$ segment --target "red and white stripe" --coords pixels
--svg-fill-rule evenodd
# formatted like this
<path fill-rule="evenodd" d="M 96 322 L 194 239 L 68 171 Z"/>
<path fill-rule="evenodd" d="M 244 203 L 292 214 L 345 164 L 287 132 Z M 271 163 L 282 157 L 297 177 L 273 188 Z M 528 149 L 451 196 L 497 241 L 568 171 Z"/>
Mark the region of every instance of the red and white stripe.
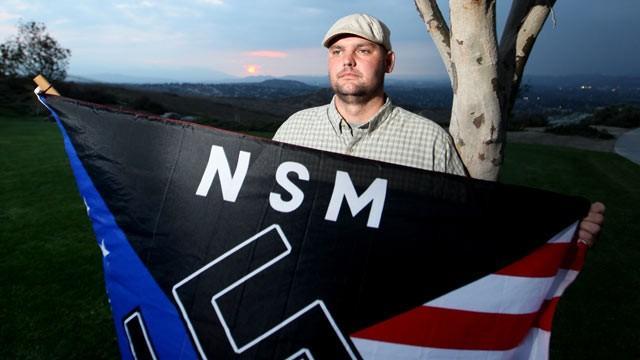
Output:
<path fill-rule="evenodd" d="M 584 262 L 585 248 L 572 241 L 577 224 L 573 224 L 555 236 L 544 245 L 522 259 L 496 272 L 409 311 L 352 334 L 351 339 L 364 359 L 547 359 L 552 321 L 559 298 L 570 283 L 574 281 Z"/>

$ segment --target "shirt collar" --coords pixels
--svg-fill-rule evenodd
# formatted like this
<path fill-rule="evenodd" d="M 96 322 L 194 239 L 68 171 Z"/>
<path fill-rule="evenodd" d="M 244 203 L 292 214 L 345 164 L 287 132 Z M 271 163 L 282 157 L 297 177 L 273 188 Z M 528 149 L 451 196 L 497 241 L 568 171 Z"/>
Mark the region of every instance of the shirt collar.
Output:
<path fill-rule="evenodd" d="M 372 132 L 383 123 L 393 109 L 393 106 L 389 97 L 386 95 L 386 101 L 376 114 L 371 117 L 367 122 L 359 126 L 360 129 L 365 129 L 369 132 Z M 351 128 L 351 126 L 340 114 L 337 110 L 335 103 L 335 94 L 329 106 L 328 113 L 329 119 L 336 129 L 342 132 L 343 127 Z"/>

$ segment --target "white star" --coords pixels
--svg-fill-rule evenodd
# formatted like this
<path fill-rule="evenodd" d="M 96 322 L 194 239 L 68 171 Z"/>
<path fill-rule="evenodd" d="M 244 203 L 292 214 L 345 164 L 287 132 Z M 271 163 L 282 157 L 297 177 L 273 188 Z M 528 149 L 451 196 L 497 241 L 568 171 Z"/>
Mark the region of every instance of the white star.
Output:
<path fill-rule="evenodd" d="M 86 208 L 86 209 L 88 216 L 90 213 L 90 207 L 87 203 L 86 200 L 87 199 L 83 197 L 83 201 Z"/>
<path fill-rule="evenodd" d="M 108 256 L 110 253 L 107 249 L 105 245 L 104 239 L 103 238 L 99 246 L 104 257 Z"/>

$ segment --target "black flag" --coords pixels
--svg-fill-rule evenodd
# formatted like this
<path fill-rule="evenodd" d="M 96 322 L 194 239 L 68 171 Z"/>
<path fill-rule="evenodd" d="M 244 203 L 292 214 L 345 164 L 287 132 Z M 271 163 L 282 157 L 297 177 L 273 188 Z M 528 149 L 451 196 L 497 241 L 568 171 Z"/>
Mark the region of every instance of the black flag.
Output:
<path fill-rule="evenodd" d="M 579 270 L 580 252 L 572 238 L 576 223 L 590 208 L 587 200 L 528 188 L 483 181 L 313 150 L 189 123 L 151 117 L 61 97 L 40 98 L 59 122 L 69 158 L 103 255 L 105 277 L 123 358 L 181 358 L 316 359 L 461 357 L 459 350 L 489 358 L 512 354 L 528 356 L 547 345 L 544 341 L 557 298 Z"/>

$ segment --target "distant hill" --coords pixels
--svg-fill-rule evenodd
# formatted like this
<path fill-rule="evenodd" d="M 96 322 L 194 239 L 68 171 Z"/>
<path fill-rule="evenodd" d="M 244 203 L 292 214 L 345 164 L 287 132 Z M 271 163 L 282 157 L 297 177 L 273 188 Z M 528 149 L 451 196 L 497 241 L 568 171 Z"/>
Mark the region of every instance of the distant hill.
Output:
<path fill-rule="evenodd" d="M 185 83 L 150 84 L 132 85 L 127 86 L 131 88 L 152 91 L 170 92 L 182 95 L 242 98 L 250 98 L 274 100 L 311 93 L 319 88 L 298 81 L 277 79 L 269 79 L 260 82 L 250 83 L 199 84 Z"/>
<path fill-rule="evenodd" d="M 329 87 L 328 75 L 318 76 L 293 75 L 288 75 L 280 78 L 286 80 L 293 80 L 305 83 L 309 85 L 320 87 Z"/>
<path fill-rule="evenodd" d="M 311 86 L 303 82 L 294 80 L 280 79 L 269 79 L 253 85 L 259 86 L 285 89 L 299 89 L 303 90 L 314 89 L 317 87 Z"/>
<path fill-rule="evenodd" d="M 291 114 L 298 108 L 283 106 L 276 106 L 271 102 L 258 99 L 232 98 L 188 95 L 165 91 L 151 91 L 142 86 L 138 87 L 95 83 L 90 84 L 69 82 L 56 84 L 56 88 L 65 96 L 80 100 L 153 114 L 159 116 L 164 114 L 168 117 L 180 120 L 188 120 L 231 130 L 252 130 L 273 131 Z"/>
<path fill-rule="evenodd" d="M 66 79 L 66 81 L 72 82 L 85 83 L 95 83 L 100 81 L 83 76 L 68 75 Z"/>
<path fill-rule="evenodd" d="M 74 74 L 69 75 L 67 81 L 84 82 L 97 82 L 127 84 L 162 84 L 166 83 L 217 84 L 233 84 L 256 83 L 273 80 L 291 80 L 318 87 L 329 87 L 329 81 L 327 75 L 289 75 L 278 77 L 267 75 L 260 75 L 241 77 L 233 76 L 216 70 L 192 68 L 190 69 L 177 69 L 170 71 L 163 71 L 161 76 L 146 75 L 148 70 L 135 75 L 127 75 L 115 73 L 102 73 L 78 75 Z M 527 84 L 542 86 L 577 86 L 588 84 L 595 86 L 607 86 L 640 87 L 640 76 L 618 76 L 586 74 L 582 75 L 578 74 L 555 76 L 525 74 L 523 84 Z M 392 73 L 385 80 L 387 85 L 420 87 L 443 86 L 450 86 L 449 78 L 443 76 L 411 75 L 398 74 Z"/>
<path fill-rule="evenodd" d="M 142 76 L 137 76 L 125 75 L 109 73 L 100 73 L 98 74 L 93 74 L 86 76 L 79 77 L 77 76 L 70 76 L 68 80 L 71 81 L 75 81 L 75 79 L 80 79 L 82 80 L 77 82 L 93 82 L 102 83 L 125 84 L 150 83 L 163 83 L 167 82 L 176 81 L 169 78 L 160 77 Z"/>
<path fill-rule="evenodd" d="M 208 124 L 232 130 L 274 130 L 290 115 L 302 109 L 327 104 L 334 95 L 328 86 L 317 86 L 292 78 L 273 78 L 253 77 L 254 82 L 129 84 L 112 84 L 92 82 L 90 78 L 69 77 L 71 81 L 54 83 L 63 95 L 85 101 L 114 106 Z M 579 76 L 545 77 L 530 76 L 525 79 L 514 108 L 515 112 L 562 116 L 576 112 L 591 113 L 601 107 L 620 104 L 640 105 L 640 78 L 636 77 Z M 445 81 L 426 82 L 417 78 L 397 79 L 386 82 L 385 89 L 395 104 L 444 124 L 449 121 L 452 99 L 452 91 L 449 83 Z M 21 113 L 37 111 L 40 107 L 36 103 L 32 91 L 34 86 L 30 79 L 0 79 L 0 111 Z M 322 77 L 311 77 L 305 80 L 321 81 Z"/>
<path fill-rule="evenodd" d="M 576 75 L 551 76 L 531 75 L 526 75 L 523 79 L 523 84 L 529 84 L 533 86 L 562 87 L 579 87 L 584 86 L 616 88 L 614 87 L 627 88 L 640 88 L 640 76 L 619 76 L 597 75 L 590 74 L 588 75 L 581 75 Z"/>
<path fill-rule="evenodd" d="M 151 84 L 184 82 L 199 83 L 197 82 L 214 83 L 232 81 L 238 78 L 231 75 L 218 71 L 207 68 L 187 67 L 176 67 L 168 68 L 147 67 L 143 68 L 132 68 L 128 74 L 113 72 L 88 73 L 80 75 L 76 74 L 71 74 L 67 80 L 76 82 L 78 78 L 90 80 L 92 82 L 119 84 Z"/>

